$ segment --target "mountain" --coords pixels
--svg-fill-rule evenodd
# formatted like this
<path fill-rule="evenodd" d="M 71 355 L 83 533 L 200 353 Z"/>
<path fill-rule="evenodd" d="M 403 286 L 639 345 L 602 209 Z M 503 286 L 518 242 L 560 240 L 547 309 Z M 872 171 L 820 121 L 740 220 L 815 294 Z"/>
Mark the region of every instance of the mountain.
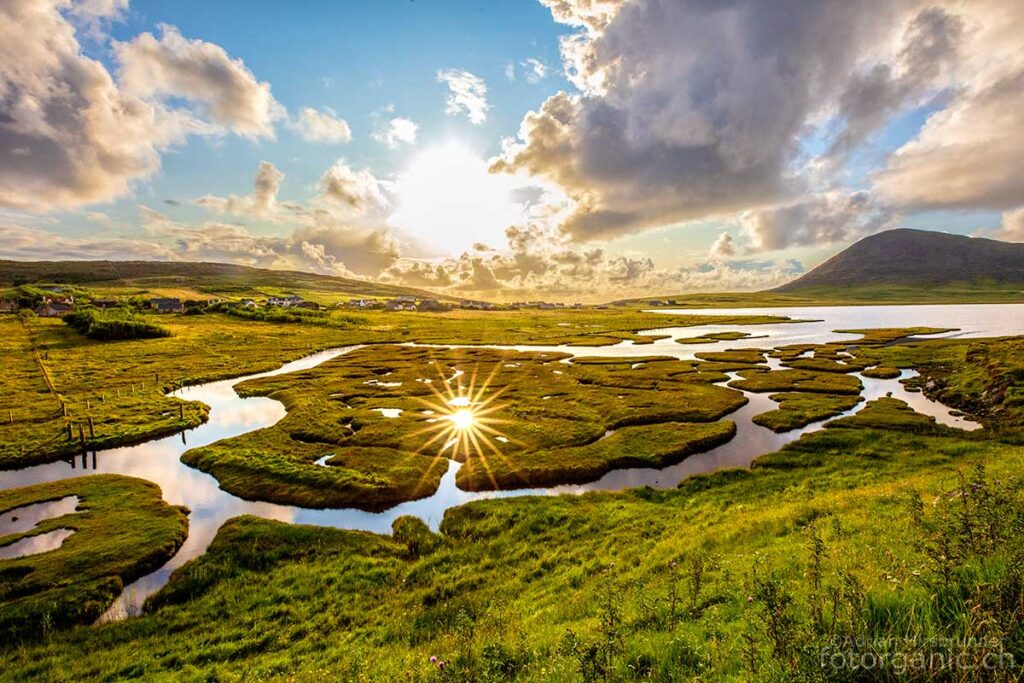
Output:
<path fill-rule="evenodd" d="M 437 295 L 421 290 L 354 279 L 297 271 L 263 269 L 224 263 L 139 261 L 39 261 L 35 262 L 0 260 L 0 285 L 40 284 L 77 284 L 98 287 L 134 287 L 148 289 L 176 288 L 212 294 L 241 295 L 260 292 L 264 288 L 313 291 L 352 296 L 389 296 L 408 295 L 433 298 Z"/>
<path fill-rule="evenodd" d="M 1024 285 L 1024 244 L 1010 243 L 995 240 L 911 229 L 894 229 L 864 238 L 799 278 L 772 291 L 786 294 L 838 288 L 849 289 L 885 286 L 938 286 L 959 284 L 978 285 Z"/>

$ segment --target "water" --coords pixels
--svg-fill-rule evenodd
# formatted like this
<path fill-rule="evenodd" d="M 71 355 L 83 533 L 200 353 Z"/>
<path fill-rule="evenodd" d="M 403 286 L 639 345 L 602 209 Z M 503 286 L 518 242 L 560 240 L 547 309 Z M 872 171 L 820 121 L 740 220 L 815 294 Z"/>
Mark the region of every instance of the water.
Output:
<path fill-rule="evenodd" d="M 4 536 L 24 533 L 33 529 L 42 521 L 67 515 L 76 511 L 79 500 L 78 496 L 68 496 L 61 499 L 31 504 L 10 510 L 0 515 L 0 539 Z"/>
<path fill-rule="evenodd" d="M 13 559 L 29 556 L 51 551 L 60 547 L 66 539 L 75 533 L 73 529 L 59 528 L 52 531 L 23 538 L 13 543 L 0 547 L 0 560 Z"/>
<path fill-rule="evenodd" d="M 272 425 L 285 416 L 283 404 L 265 397 L 239 398 L 233 387 L 244 380 L 306 370 L 360 347 L 352 346 L 317 353 L 269 372 L 185 388 L 171 395 L 201 401 L 211 407 L 209 421 L 194 430 L 133 446 L 96 452 L 86 473 L 115 473 L 147 479 L 160 485 L 165 501 L 189 508 L 189 536 L 174 557 L 158 570 L 129 585 L 103 618 L 117 619 L 137 611 L 146 597 L 164 585 L 173 571 L 205 551 L 223 522 L 243 513 L 281 521 L 389 533 L 393 521 L 404 514 L 419 517 L 436 531 L 446 510 L 475 500 L 528 495 L 560 495 L 643 486 L 670 488 L 692 474 L 748 465 L 756 458 L 823 426 L 821 422 L 780 435 L 752 423 L 750 417 L 777 407 L 765 394 L 744 393 L 750 401 L 727 418 L 737 422 L 737 435 L 728 443 L 664 469 L 640 468 L 616 470 L 589 484 L 488 492 L 464 492 L 454 484 L 460 464 L 451 460 L 436 492 L 429 497 L 397 505 L 381 513 L 353 509 L 311 509 L 244 500 L 220 489 L 214 477 L 180 463 L 180 455 L 189 449 Z M 645 346 L 626 342 L 611 347 L 495 346 L 491 348 L 588 356 L 636 357 L 658 355 L 689 359 L 702 352 L 749 347 L 767 348 L 789 344 L 855 339 L 857 335 L 837 335 L 832 330 L 844 328 L 923 326 L 963 328 L 943 336 L 1006 336 L 1020 333 L 1024 327 L 1024 305 L 991 306 L 858 307 L 728 310 L 723 314 L 769 314 L 824 321 L 747 326 L 703 326 L 650 331 L 644 334 L 670 337 Z M 962 428 L 976 426 L 964 417 L 952 417 L 949 410 L 918 393 L 907 392 L 899 381 L 912 375 L 905 371 L 899 380 L 862 379 L 867 400 L 891 394 L 942 423 Z M 0 490 L 83 475 L 71 460 L 0 473 Z M 738 329 L 750 332 L 758 338 L 696 345 L 677 344 L 673 339 Z M 770 359 L 771 366 L 778 367 L 778 360 Z M 717 312 L 702 310 L 695 313 L 712 314 Z M 860 410 L 866 400 L 849 412 Z M 464 372 L 457 369 L 451 380 Z"/>
<path fill-rule="evenodd" d="M 0 541 L 6 536 L 28 532 L 35 528 L 40 522 L 69 515 L 76 511 L 80 499 L 76 496 L 68 496 L 61 499 L 31 504 L 10 510 L 0 515 Z M 25 537 L 13 543 L 0 546 L 0 560 L 18 558 L 38 554 L 59 548 L 67 538 L 75 532 L 71 529 L 59 528 L 46 533 Z"/>

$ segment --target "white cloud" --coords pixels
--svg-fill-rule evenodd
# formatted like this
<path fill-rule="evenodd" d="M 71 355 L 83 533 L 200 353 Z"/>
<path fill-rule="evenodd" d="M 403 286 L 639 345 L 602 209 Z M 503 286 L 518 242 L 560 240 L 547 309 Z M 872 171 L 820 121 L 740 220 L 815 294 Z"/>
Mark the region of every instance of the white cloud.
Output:
<path fill-rule="evenodd" d="M 146 31 L 127 42 L 113 42 L 113 48 L 119 67 L 118 73 L 121 86 L 129 94 L 143 98 L 181 97 L 199 103 L 204 113 L 215 123 L 245 137 L 254 138 L 274 138 L 274 122 L 285 115 L 284 108 L 273 98 L 269 83 L 258 81 L 241 60 L 231 58 L 221 46 L 201 40 L 184 38 L 175 26 L 161 25 L 159 39 Z"/>
<path fill-rule="evenodd" d="M 1013 211 L 1009 211 L 1003 214 L 1002 218 L 1001 227 L 995 231 L 990 231 L 980 236 L 990 237 L 996 239 L 1013 242 L 1024 242 L 1024 207 Z"/>
<path fill-rule="evenodd" d="M 549 70 L 546 64 L 538 59 L 534 58 L 529 58 L 520 64 L 524 68 L 527 82 L 531 84 L 536 84 L 543 80 L 547 77 Z"/>
<path fill-rule="evenodd" d="M 908 209 L 1008 209 L 1024 205 L 1024 135 L 1019 131 L 1024 131 L 1024 63 L 1019 71 L 982 89 L 963 93 L 946 109 L 932 116 L 916 137 L 896 151 L 889 160 L 887 167 L 872 176 L 879 196 L 892 203 Z"/>
<path fill-rule="evenodd" d="M 516 140 L 508 141 L 492 170 L 527 173 L 557 183 L 573 202 L 560 227 L 579 240 L 599 240 L 695 219 L 753 215 L 751 246 L 817 244 L 874 230 L 898 209 L 1012 209 L 1024 204 L 1024 137 L 1014 134 L 1024 128 L 1024 10 L 1016 0 L 895 0 L 883 3 L 872 0 L 781 0 L 772 3 L 750 0 L 543 0 L 557 21 L 580 29 L 561 41 L 564 68 L 578 92 L 559 92 L 524 117 Z M 946 107 L 930 118 L 918 136 L 892 156 L 885 170 L 874 175 L 868 213 L 854 216 L 859 206 L 838 199 L 856 194 L 844 186 L 846 160 L 898 114 L 926 103 Z M 807 140 L 824 141 L 826 153 L 815 159 L 804 145 Z"/>
<path fill-rule="evenodd" d="M 738 250 L 732 235 L 723 231 L 709 249 L 709 258 L 719 261 L 735 257 Z"/>
<path fill-rule="evenodd" d="M 278 213 L 277 196 L 284 174 L 269 161 L 261 161 L 254 179 L 254 189 L 252 194 L 243 196 L 231 195 L 224 197 L 206 195 L 198 199 L 195 203 L 217 213 L 238 215 L 275 220 Z"/>
<path fill-rule="evenodd" d="M 478 125 L 485 123 L 490 106 L 487 101 L 487 88 L 485 83 L 482 79 L 467 71 L 456 69 L 450 69 L 437 72 L 437 80 L 447 85 L 449 91 L 446 102 L 446 113 L 450 115 L 465 114 L 471 123 Z"/>
<path fill-rule="evenodd" d="M 650 258 L 636 254 L 610 254 L 598 247 L 579 247 L 556 232 L 535 224 L 525 228 L 508 228 L 507 250 L 499 251 L 480 249 L 463 252 L 460 256 L 431 261 L 400 259 L 381 274 L 380 280 L 420 287 L 430 287 L 452 294 L 507 300 L 538 298 L 574 299 L 582 301 L 605 301 L 615 298 L 696 291 L 733 291 L 770 288 L 791 280 L 801 269 L 798 264 L 769 262 L 756 263 L 715 261 L 691 268 L 658 269 Z"/>
<path fill-rule="evenodd" d="M 352 138 L 351 130 L 347 122 L 337 116 L 336 112 L 329 108 L 322 112 L 312 108 L 306 107 L 301 109 L 298 115 L 288 123 L 289 127 L 297 132 L 307 141 L 337 144 L 342 144 L 350 142 Z"/>
<path fill-rule="evenodd" d="M 848 195 L 838 192 L 825 192 L 785 205 L 762 208 L 741 214 L 741 224 L 752 248 L 759 250 L 778 250 L 793 246 L 804 246 L 828 244 L 854 239 L 892 227 L 895 216 L 886 208 L 875 203 L 868 192 L 860 191 Z"/>
<path fill-rule="evenodd" d="M 118 87 L 102 64 L 83 55 L 73 27 L 59 11 L 63 5 L 32 0 L 10 0 L 0 4 L 0 205 L 34 211 L 69 209 L 85 204 L 108 201 L 129 192 L 132 182 L 149 177 L 160 168 L 160 152 L 183 141 L 189 133 L 207 132 L 188 112 L 168 109 L 160 103 L 147 101 Z"/>
<path fill-rule="evenodd" d="M 380 210 L 388 206 L 388 201 L 378 180 L 369 169 L 356 170 L 350 167 L 344 159 L 340 159 L 322 175 L 320 182 L 320 188 L 324 199 L 333 202 L 357 215 L 361 215 L 376 210 Z"/>
<path fill-rule="evenodd" d="M 405 117 L 395 117 L 388 119 L 379 119 L 371 136 L 375 140 L 392 149 L 396 148 L 403 144 L 415 144 L 417 140 L 418 126 L 413 120 Z"/>

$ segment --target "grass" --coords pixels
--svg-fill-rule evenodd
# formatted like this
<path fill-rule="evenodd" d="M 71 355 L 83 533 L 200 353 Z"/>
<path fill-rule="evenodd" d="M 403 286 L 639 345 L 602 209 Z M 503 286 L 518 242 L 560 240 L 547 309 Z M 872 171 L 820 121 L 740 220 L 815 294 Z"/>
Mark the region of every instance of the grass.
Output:
<path fill-rule="evenodd" d="M 861 376 L 878 379 L 894 379 L 898 377 L 902 374 L 901 370 L 898 368 L 886 366 L 875 366 L 873 367 L 869 367 L 861 371 Z"/>
<path fill-rule="evenodd" d="M 79 497 L 78 509 L 70 515 L 44 520 L 27 532 L 0 538 L 3 546 L 24 538 L 62 528 L 75 530 L 58 549 L 34 555 L 0 561 L 0 632 L 7 643 L 48 638 L 55 630 L 94 621 L 109 607 L 124 585 L 154 570 L 170 558 L 186 538 L 188 526 L 185 511 L 162 502 L 159 486 L 143 480 L 114 475 L 95 475 L 0 492 L 0 514 L 4 515 L 26 505 L 73 496 Z"/>
<path fill-rule="evenodd" d="M 910 341 L 903 336 L 855 349 L 856 361 L 921 372 L 915 386 L 981 419 L 987 428 L 970 434 L 940 427 L 891 398 L 878 400 L 835 428 L 816 432 L 756 461 L 750 470 L 727 470 L 688 479 L 675 491 L 640 489 L 609 493 L 480 501 L 448 511 L 437 535 L 413 519 L 397 520 L 394 537 L 290 525 L 243 516 L 224 525 L 209 552 L 178 570 L 140 618 L 97 628 L 76 628 L 28 643 L 1 645 L 4 680 L 465 680 L 574 681 L 683 680 L 971 680 L 979 670 L 942 668 L 932 656 L 908 676 L 891 663 L 871 672 L 821 668 L 821 655 L 855 646 L 873 654 L 946 654 L 971 667 L 991 652 L 1024 661 L 1024 497 L 1021 493 L 1024 339 Z M 612 423 L 617 432 L 574 449 L 651 456 L 671 451 L 686 419 L 655 411 L 714 411 L 706 394 L 716 361 L 649 360 L 633 370 L 630 361 L 570 365 L 524 353 L 369 348 L 294 377 L 284 376 L 244 384 L 243 391 L 280 396 L 302 419 L 287 436 L 309 446 L 321 437 L 346 441 L 355 436 L 387 444 L 403 438 L 393 420 L 373 414 L 353 433 L 336 422 L 337 415 L 383 407 L 416 405 L 408 392 L 425 360 L 439 360 L 444 370 L 465 362 L 468 382 L 477 363 L 484 378 L 499 356 L 501 369 L 489 386 L 520 411 L 524 442 L 554 443 L 566 433 L 545 427 L 544 419 Z M 854 400 L 850 374 L 793 369 L 767 372 L 746 367 L 740 381 L 763 391 L 806 394 L 805 401 Z M 635 403 L 635 412 L 607 412 L 608 396 L 646 394 L 658 404 Z M 571 386 L 558 411 L 537 394 Z"/>
<path fill-rule="evenodd" d="M 1019 284 L 987 283 L 951 283 L 927 287 L 917 286 L 880 285 L 869 287 L 829 287 L 807 288 L 798 293 L 785 293 L 774 291 L 714 293 L 686 293 L 656 298 L 662 301 L 674 301 L 673 308 L 742 308 L 859 305 L 948 304 L 1024 303 L 1024 288 Z M 651 296 L 643 299 L 620 301 L 618 305 L 650 309 Z"/>
<path fill-rule="evenodd" d="M 790 680 L 806 673 L 820 650 L 849 635 L 876 638 L 898 633 L 915 642 L 961 635 L 971 613 L 987 619 L 985 630 L 1017 656 L 1016 621 L 990 601 L 973 607 L 991 584 L 1007 586 L 1007 599 L 1019 594 L 1020 530 L 1002 524 L 993 533 L 999 544 L 952 536 L 961 551 L 945 566 L 933 564 L 930 544 L 955 531 L 960 473 L 985 462 L 991 501 L 970 519 L 1020 518 L 1020 494 L 999 490 L 993 479 L 1009 482 L 1024 462 L 1021 450 L 989 439 L 966 449 L 959 438 L 872 429 L 836 429 L 818 433 L 759 461 L 756 468 L 693 478 L 676 491 L 635 490 L 622 493 L 477 502 L 448 512 L 438 536 L 422 530 L 391 537 L 290 525 L 244 517 L 226 524 L 208 553 L 177 572 L 142 619 L 67 634 L 7 652 L 6 678 L 192 680 L 215 679 L 472 680 Z M 913 501 L 950 501 L 925 507 L 918 522 Z M 428 660 L 433 655 L 446 662 L 444 671 Z M 893 529 L 900 529 L 900 543 L 891 543 Z"/>
<path fill-rule="evenodd" d="M 770 395 L 771 399 L 779 404 L 779 409 L 756 415 L 751 419 L 755 423 L 780 433 L 800 428 L 841 414 L 855 407 L 861 400 L 860 396 L 844 395 L 834 395 L 815 393 L 786 392 Z"/>
<path fill-rule="evenodd" d="M 479 349 L 437 349 L 373 346 L 351 352 L 308 371 L 244 382 L 237 389 L 244 395 L 265 395 L 284 402 L 289 414 L 277 425 L 185 453 L 182 460 L 217 477 L 223 488 L 243 497 L 317 507 L 350 506 L 377 509 L 432 494 L 452 457 L 465 464 L 455 479 L 460 487 L 474 491 L 588 481 L 618 466 L 662 466 L 732 438 L 734 425 L 714 422 L 746 402 L 741 393 L 710 384 L 725 377 L 700 371 L 698 362 L 678 361 L 599 363 L 564 363 L 568 355 Z M 481 425 L 463 435 L 452 429 L 450 398 L 465 396 Z M 398 417 L 386 417 L 380 410 L 400 410 Z M 449 441 L 462 435 L 466 439 L 458 446 Z M 455 378 L 446 388 L 445 378 Z"/>
<path fill-rule="evenodd" d="M 807 370 L 788 369 L 774 371 L 752 370 L 740 370 L 741 378 L 728 383 L 732 387 L 754 392 L 793 392 L 850 395 L 859 395 L 862 388 L 861 382 L 857 378 L 848 375 L 829 372 L 815 372 Z"/>
<path fill-rule="evenodd" d="M 356 316 L 340 311 L 327 314 L 325 323 L 292 323 L 285 325 L 241 319 L 221 314 L 145 316 L 170 330 L 172 337 L 118 342 L 90 340 L 55 319 L 0 315 L 0 349 L 9 360 L 9 376 L 0 394 L 0 468 L 52 461 L 80 452 L 79 427 L 91 449 L 125 445 L 195 427 L 207 418 L 207 408 L 195 402 L 183 402 L 163 395 L 171 388 L 273 369 L 290 360 L 327 348 L 354 344 L 387 342 L 610 345 L 624 340 L 647 341 L 651 338 L 637 335 L 637 331 L 675 325 L 701 325 L 721 320 L 730 324 L 751 324 L 778 319 L 757 317 L 669 316 L 613 310 L 490 312 L 457 310 L 441 314 L 370 312 Z"/>

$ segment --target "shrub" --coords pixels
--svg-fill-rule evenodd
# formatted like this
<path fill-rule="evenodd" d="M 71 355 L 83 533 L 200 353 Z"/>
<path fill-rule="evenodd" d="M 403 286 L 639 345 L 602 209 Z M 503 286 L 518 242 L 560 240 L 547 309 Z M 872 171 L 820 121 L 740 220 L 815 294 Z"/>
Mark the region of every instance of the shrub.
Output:
<path fill-rule="evenodd" d="M 105 341 L 170 337 L 170 331 L 163 327 L 145 320 L 140 316 L 126 309 L 116 309 L 109 311 L 101 311 L 91 308 L 84 308 L 68 314 L 63 317 L 64 322 L 82 334 L 90 338 Z"/>

